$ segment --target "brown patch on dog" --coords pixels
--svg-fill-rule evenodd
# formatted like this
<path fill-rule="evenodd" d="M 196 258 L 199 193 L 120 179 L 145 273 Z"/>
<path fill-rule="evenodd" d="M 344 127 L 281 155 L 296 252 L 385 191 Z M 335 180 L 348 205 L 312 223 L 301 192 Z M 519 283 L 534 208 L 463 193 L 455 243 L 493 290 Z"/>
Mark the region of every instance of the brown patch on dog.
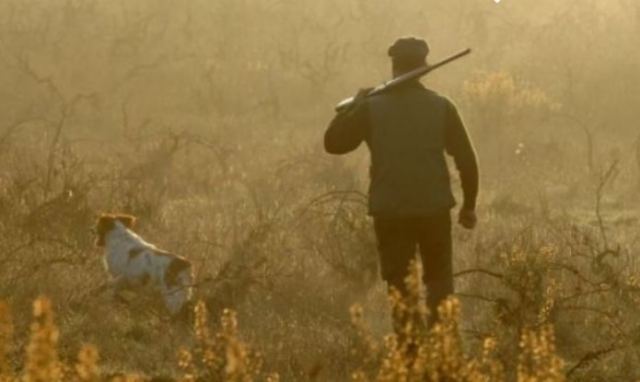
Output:
<path fill-rule="evenodd" d="M 170 263 L 165 272 L 165 281 L 168 287 L 172 287 L 178 285 L 178 279 L 177 281 L 178 276 L 182 271 L 191 267 L 191 263 L 186 259 L 182 257 L 178 256 L 174 256 Z"/>
<path fill-rule="evenodd" d="M 144 251 L 144 248 L 133 248 L 131 249 L 130 249 L 128 254 L 129 256 L 129 260 L 133 260 L 134 259 Z"/>
<path fill-rule="evenodd" d="M 135 217 L 125 214 L 101 214 L 98 219 L 96 226 L 95 231 L 98 237 L 95 244 L 99 247 L 104 247 L 106 243 L 105 242 L 105 237 L 115 226 L 115 222 L 119 221 L 128 228 L 131 229 L 135 223 Z"/>
<path fill-rule="evenodd" d="M 144 274 L 141 279 L 141 284 L 145 286 L 149 284 L 151 279 L 150 275 L 146 274 Z"/>
<path fill-rule="evenodd" d="M 115 220 L 117 220 L 121 222 L 126 228 L 131 229 L 132 229 L 135 224 L 136 220 L 134 216 L 126 214 L 114 214 L 113 216 Z"/>

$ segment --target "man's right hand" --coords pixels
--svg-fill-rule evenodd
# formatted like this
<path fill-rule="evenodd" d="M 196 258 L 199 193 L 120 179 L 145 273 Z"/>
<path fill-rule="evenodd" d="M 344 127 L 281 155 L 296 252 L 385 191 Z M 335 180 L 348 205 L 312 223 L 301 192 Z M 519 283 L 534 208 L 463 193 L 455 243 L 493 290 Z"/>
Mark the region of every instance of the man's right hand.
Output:
<path fill-rule="evenodd" d="M 374 88 L 361 88 L 354 97 L 352 105 L 347 110 L 347 111 L 351 111 L 356 109 L 363 103 L 367 96 L 373 89 Z"/>
<path fill-rule="evenodd" d="M 338 108 L 337 110 L 339 114 L 347 114 L 356 109 L 361 105 L 366 98 L 369 93 L 375 88 L 363 88 L 359 89 L 357 93 L 350 99 L 352 100 L 349 105 L 342 108 Z"/>
<path fill-rule="evenodd" d="M 373 89 L 374 88 L 361 88 L 357 93 L 354 98 L 354 104 L 356 105 L 360 104 Z"/>

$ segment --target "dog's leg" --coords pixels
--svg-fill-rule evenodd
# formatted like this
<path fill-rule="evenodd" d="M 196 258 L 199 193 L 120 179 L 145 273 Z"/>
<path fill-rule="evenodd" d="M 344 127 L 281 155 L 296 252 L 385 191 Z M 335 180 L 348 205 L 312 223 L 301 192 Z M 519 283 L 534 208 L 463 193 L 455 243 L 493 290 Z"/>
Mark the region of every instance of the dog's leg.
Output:
<path fill-rule="evenodd" d="M 163 297 L 165 305 L 171 316 L 174 316 L 180 313 L 187 301 L 187 292 L 185 288 L 178 286 L 171 288 L 167 288 L 163 290 Z"/>
<path fill-rule="evenodd" d="M 192 293 L 192 277 L 190 269 L 186 269 L 180 273 L 177 278 L 178 283 L 175 286 L 163 288 L 162 292 L 166 307 L 172 316 L 180 315 L 185 308 L 188 302 L 190 301 Z"/>
<path fill-rule="evenodd" d="M 116 301 L 122 303 L 128 304 L 128 302 L 121 294 L 121 292 L 128 288 L 128 280 L 123 276 L 122 275 L 115 277 L 112 281 L 112 298 Z"/>

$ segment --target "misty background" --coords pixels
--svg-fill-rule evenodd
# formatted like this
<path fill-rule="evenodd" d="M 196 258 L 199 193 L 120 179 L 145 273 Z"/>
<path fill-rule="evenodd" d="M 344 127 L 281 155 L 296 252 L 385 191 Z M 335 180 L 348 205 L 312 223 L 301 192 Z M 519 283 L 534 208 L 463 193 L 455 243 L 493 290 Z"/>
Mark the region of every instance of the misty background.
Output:
<path fill-rule="evenodd" d="M 386 48 L 399 36 L 414 35 L 429 41 L 431 63 L 469 46 L 473 54 L 431 73 L 422 82 L 456 102 L 478 151 L 481 171 L 480 228 L 473 233 L 456 230 L 455 270 L 487 268 L 513 276 L 500 281 L 467 272 L 455 280 L 463 302 L 463 326 L 473 348 L 488 332 L 507 339 L 499 354 L 508 366 L 518 345 L 518 330 L 545 305 L 549 294 L 609 283 L 611 289 L 593 291 L 583 302 L 607 310 L 606 315 L 558 302 L 567 312 L 550 318 L 557 327 L 559 350 L 576 368 L 574 378 L 610 378 L 623 369 L 636 379 L 637 351 L 637 304 L 621 293 L 611 297 L 608 290 L 636 290 L 640 180 L 640 3 L 636 0 L 501 0 L 403 0 L 253 0 L 84 0 L 0 0 L 0 297 L 12 304 L 21 329 L 27 330 L 31 301 L 42 293 L 51 297 L 59 317 L 64 351 L 71 352 L 77 337 L 97 345 L 108 370 L 164 371 L 182 337 L 143 308 L 113 307 L 107 297 L 93 292 L 107 278 L 88 230 L 99 212 L 120 211 L 137 215 L 143 237 L 194 260 L 204 286 L 199 293 L 216 317 L 222 305 L 236 308 L 244 337 L 266 354 L 269 368 L 294 381 L 320 361 L 326 377 L 345 378 L 354 361 L 349 358 L 349 305 L 361 301 L 377 336 L 389 331 L 385 291 L 377 273 L 375 244 L 364 204 L 368 162 L 366 148 L 346 158 L 331 157 L 322 150 L 322 138 L 337 101 L 389 79 L 391 70 Z M 579 360 L 602 347 L 613 348 L 585 364 Z M 559 268 L 579 277 L 550 274 Z M 131 354 L 121 352 L 126 347 L 141 350 Z M 551 257 L 563 267 L 549 266 Z M 617 246 L 617 256 L 605 252 Z"/>

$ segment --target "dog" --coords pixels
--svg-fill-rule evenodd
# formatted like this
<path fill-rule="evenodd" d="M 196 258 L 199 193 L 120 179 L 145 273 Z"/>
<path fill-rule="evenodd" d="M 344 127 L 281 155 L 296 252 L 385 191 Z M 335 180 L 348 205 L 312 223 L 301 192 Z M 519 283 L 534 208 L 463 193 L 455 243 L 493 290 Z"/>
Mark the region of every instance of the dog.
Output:
<path fill-rule="evenodd" d="M 100 214 L 94 231 L 97 236 L 96 245 L 104 249 L 104 260 L 106 268 L 111 276 L 115 296 L 118 297 L 121 290 L 139 287 L 149 284 L 155 287 L 161 294 L 168 312 L 173 318 L 182 313 L 191 301 L 193 292 L 193 272 L 191 262 L 185 258 L 160 249 L 144 240 L 132 230 L 136 220 L 134 216 L 123 214 Z"/>

